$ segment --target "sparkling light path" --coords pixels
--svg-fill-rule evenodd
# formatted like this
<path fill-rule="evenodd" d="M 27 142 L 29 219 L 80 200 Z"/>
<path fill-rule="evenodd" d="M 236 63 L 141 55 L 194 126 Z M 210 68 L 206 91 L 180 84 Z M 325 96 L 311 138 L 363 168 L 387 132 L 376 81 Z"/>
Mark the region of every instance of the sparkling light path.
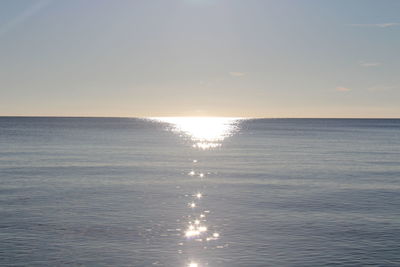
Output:
<path fill-rule="evenodd" d="M 234 134 L 238 129 L 238 125 L 239 118 L 195 117 L 192 118 L 188 117 L 169 117 L 164 118 L 150 118 L 153 120 L 168 123 L 169 127 L 168 129 L 191 141 L 193 149 L 207 150 L 220 148 L 224 139 Z M 203 209 L 201 201 L 204 197 L 204 192 L 198 189 L 196 193 L 186 195 L 192 197 L 186 205 L 190 210 L 187 223 L 183 230 L 182 236 L 184 237 L 186 242 L 210 242 L 220 239 L 220 233 L 212 231 L 213 227 L 207 219 L 206 215 L 211 211 Z M 198 178 L 201 182 L 206 176 L 206 172 L 199 170 L 197 166 L 199 161 L 196 158 L 191 160 L 192 165 L 187 175 L 193 179 Z M 209 266 L 205 258 L 203 263 L 193 259 L 201 259 L 201 251 L 196 251 L 196 255 L 188 255 L 186 267 L 196 267 Z M 208 249 L 206 245 L 201 248 Z M 185 243 L 179 243 L 183 245 Z"/>

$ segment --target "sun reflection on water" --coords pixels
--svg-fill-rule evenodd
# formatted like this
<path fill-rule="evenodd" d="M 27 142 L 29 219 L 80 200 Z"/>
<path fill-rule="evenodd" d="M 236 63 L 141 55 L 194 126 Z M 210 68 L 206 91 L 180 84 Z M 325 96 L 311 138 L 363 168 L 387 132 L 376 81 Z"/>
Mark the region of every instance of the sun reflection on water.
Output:
<path fill-rule="evenodd" d="M 209 150 L 215 148 L 221 147 L 222 141 L 226 138 L 233 135 L 238 129 L 240 118 L 206 117 L 161 117 L 149 119 L 170 124 L 167 129 L 178 134 L 182 137 L 187 138 L 192 142 L 192 147 L 202 150 Z M 192 257 L 199 258 L 201 255 L 201 249 L 206 249 L 212 242 L 220 239 L 220 233 L 215 231 L 215 226 L 207 219 L 211 210 L 205 210 L 202 201 L 204 197 L 204 188 L 201 190 L 192 191 L 192 194 L 186 194 L 186 196 L 191 198 L 186 205 L 190 211 L 185 224 L 184 229 L 179 229 L 182 233 L 182 237 L 186 239 L 187 245 L 207 242 L 207 246 L 201 245 L 196 251 L 195 255 L 187 254 L 191 257 L 186 258 L 186 266 L 193 267 L 208 266 L 207 262 L 192 261 Z M 186 173 L 192 179 L 198 176 L 204 184 L 204 177 L 210 173 L 197 168 L 198 159 L 192 159 L 191 166 Z M 225 246 L 216 245 L 215 248 L 222 248 Z M 179 245 L 184 245 L 181 239 Z M 180 249 L 178 253 L 183 253 Z"/>
<path fill-rule="evenodd" d="M 182 133 L 190 137 L 193 142 L 193 147 L 205 150 L 220 147 L 224 139 L 232 135 L 237 129 L 237 124 L 242 118 L 222 117 L 153 117 L 152 120 L 168 123 L 172 126 L 171 130 L 178 133 Z"/>

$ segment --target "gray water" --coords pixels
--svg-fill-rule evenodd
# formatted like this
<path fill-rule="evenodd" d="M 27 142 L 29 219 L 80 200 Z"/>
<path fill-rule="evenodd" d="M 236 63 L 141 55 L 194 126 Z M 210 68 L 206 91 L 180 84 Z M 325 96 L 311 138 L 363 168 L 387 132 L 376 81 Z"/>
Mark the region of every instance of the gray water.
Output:
<path fill-rule="evenodd" d="M 197 266 L 392 266 L 400 266 L 400 120 L 270 119 L 237 121 L 231 135 L 220 141 L 220 146 L 210 149 L 193 148 L 193 141 L 187 134 L 173 130 L 170 124 L 139 119 L 111 118 L 21 118 L 1 117 L 0 122 L 0 266 Z M 185 235 L 187 228 L 199 214 L 207 215 L 200 222 L 208 227 L 204 234 L 191 238 Z M 195 196 L 198 192 L 202 193 L 201 200 Z M 196 208 L 189 207 L 196 201 Z"/>

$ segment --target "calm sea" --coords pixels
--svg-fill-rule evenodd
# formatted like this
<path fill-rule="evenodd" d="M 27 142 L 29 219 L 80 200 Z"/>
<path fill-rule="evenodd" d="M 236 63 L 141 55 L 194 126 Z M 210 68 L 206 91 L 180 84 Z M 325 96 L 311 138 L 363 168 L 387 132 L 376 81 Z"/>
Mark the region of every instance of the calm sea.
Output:
<path fill-rule="evenodd" d="M 157 119 L 151 120 L 120 118 L 26 118 L 1 117 L 0 122 L 0 266 L 169 266 L 173 267 L 284 266 L 400 266 L 400 120 L 346 119 L 256 119 L 252 120 L 216 119 Z"/>

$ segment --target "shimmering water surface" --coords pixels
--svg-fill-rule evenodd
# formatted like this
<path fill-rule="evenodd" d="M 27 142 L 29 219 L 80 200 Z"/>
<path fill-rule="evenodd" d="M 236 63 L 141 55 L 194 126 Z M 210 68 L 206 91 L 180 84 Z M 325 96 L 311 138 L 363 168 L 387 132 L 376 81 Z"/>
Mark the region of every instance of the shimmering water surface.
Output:
<path fill-rule="evenodd" d="M 400 120 L 272 119 L 245 120 L 220 118 L 157 118 L 147 119 L 95 118 L 4 118 L 0 119 L 0 266 L 180 266 L 184 267 L 221 266 L 400 266 Z"/>

